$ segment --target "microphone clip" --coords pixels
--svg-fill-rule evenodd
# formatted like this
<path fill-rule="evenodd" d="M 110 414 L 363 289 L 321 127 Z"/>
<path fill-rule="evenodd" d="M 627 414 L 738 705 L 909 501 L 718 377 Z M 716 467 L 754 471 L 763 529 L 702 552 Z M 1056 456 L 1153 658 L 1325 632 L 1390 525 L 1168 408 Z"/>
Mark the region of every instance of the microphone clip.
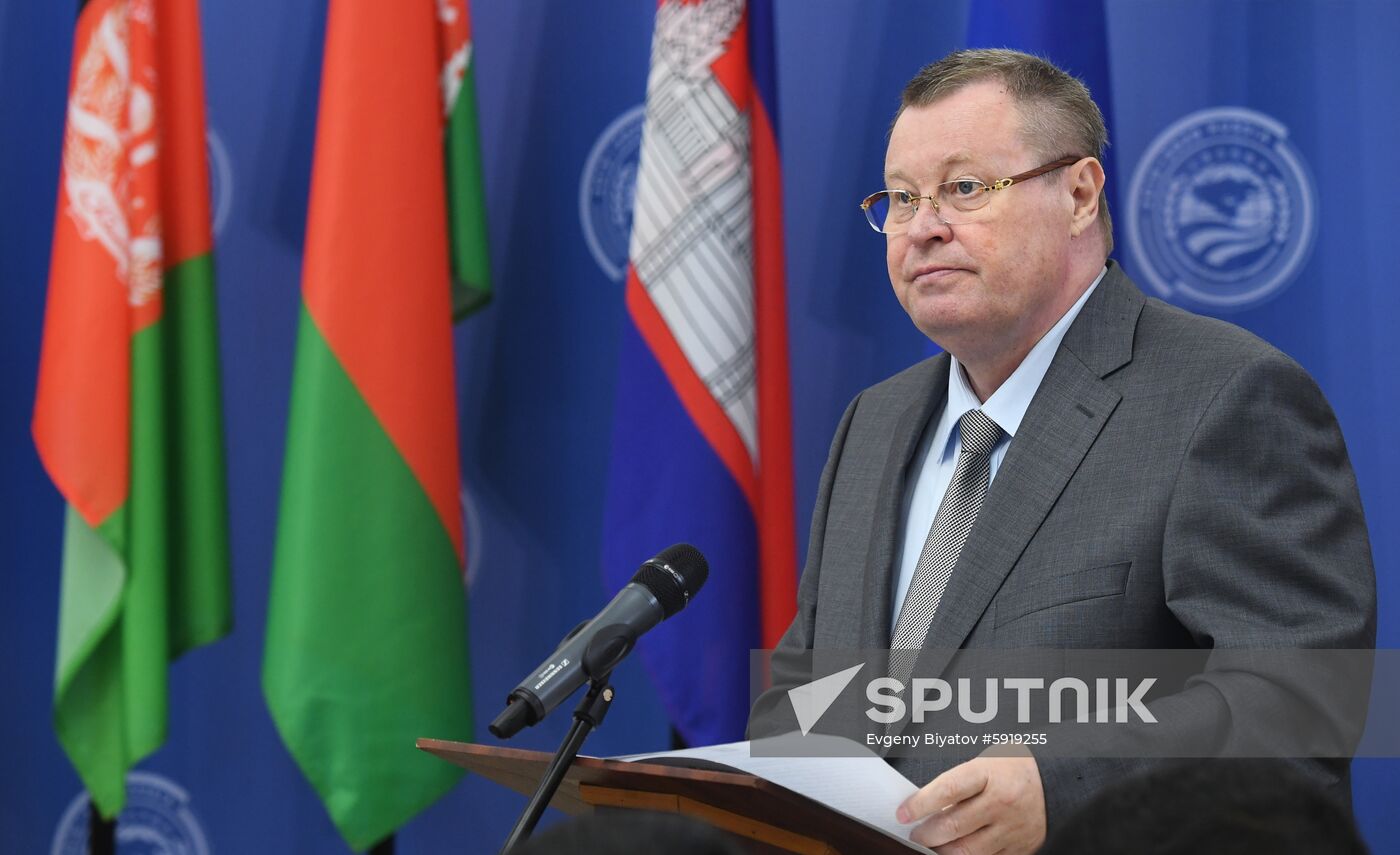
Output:
<path fill-rule="evenodd" d="M 598 630 L 587 645 L 581 664 L 584 673 L 594 682 L 607 682 L 611 673 L 631 651 L 637 642 L 637 633 L 633 628 L 623 624 L 610 624 Z"/>

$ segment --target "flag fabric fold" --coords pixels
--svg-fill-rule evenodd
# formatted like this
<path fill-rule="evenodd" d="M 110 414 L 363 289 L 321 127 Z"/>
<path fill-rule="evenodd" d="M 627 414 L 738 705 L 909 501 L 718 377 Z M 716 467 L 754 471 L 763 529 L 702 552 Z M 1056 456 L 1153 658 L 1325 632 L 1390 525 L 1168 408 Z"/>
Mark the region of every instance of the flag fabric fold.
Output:
<path fill-rule="evenodd" d="M 624 584 L 639 561 L 677 540 L 694 543 L 714 568 L 700 602 L 649 634 L 638 647 L 680 734 L 692 744 L 726 741 L 742 736 L 749 700 L 748 650 L 776 644 L 795 610 L 796 558 L 779 153 L 777 143 L 771 3 L 728 0 L 661 1 L 656 16 L 626 286 L 626 319 L 622 338 L 603 538 L 603 574 L 610 588 Z"/>
<path fill-rule="evenodd" d="M 168 664 L 184 652 L 219 639 L 231 629 L 227 517 L 200 33 L 195 0 L 94 0 L 83 5 L 77 21 L 33 433 L 45 469 L 67 501 L 53 716 L 58 737 L 103 817 L 113 817 L 124 805 L 126 771 L 163 744 L 168 721 Z"/>
<path fill-rule="evenodd" d="M 346 841 L 358 851 L 377 843 L 450 789 L 462 773 L 413 748 L 417 736 L 468 739 L 472 728 L 452 340 L 454 240 L 449 227 L 447 128 L 465 96 L 466 4 L 426 0 L 388 5 L 332 0 L 328 16 L 303 273 L 303 304 L 297 343 L 263 670 L 263 691 L 280 735 Z"/>
<path fill-rule="evenodd" d="M 474 54 L 467 0 L 451 0 L 439 4 L 439 33 L 443 60 L 441 74 L 445 119 L 445 160 L 452 268 L 453 306 L 454 318 L 461 319 L 485 305 L 492 296 L 485 209 L 485 200 L 477 119 Z"/>

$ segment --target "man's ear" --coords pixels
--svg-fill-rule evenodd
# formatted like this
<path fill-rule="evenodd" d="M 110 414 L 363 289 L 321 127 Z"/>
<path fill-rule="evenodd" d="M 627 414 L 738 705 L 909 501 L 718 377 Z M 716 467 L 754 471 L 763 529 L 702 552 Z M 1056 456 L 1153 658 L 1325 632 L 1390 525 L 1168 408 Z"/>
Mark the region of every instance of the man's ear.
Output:
<path fill-rule="evenodd" d="M 1071 236 L 1077 237 L 1085 232 L 1098 218 L 1100 198 L 1105 182 L 1105 173 L 1099 161 L 1093 157 L 1084 159 L 1068 167 L 1072 202 Z"/>

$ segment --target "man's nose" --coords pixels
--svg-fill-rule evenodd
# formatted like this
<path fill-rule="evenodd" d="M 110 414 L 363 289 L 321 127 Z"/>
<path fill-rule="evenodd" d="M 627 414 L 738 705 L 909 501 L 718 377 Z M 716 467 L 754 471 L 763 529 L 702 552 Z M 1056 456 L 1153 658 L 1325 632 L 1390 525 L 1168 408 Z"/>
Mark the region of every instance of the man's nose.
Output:
<path fill-rule="evenodd" d="M 925 199 L 919 205 L 907 229 L 909 239 L 920 242 L 931 240 L 948 240 L 951 236 L 951 228 L 930 200 Z"/>

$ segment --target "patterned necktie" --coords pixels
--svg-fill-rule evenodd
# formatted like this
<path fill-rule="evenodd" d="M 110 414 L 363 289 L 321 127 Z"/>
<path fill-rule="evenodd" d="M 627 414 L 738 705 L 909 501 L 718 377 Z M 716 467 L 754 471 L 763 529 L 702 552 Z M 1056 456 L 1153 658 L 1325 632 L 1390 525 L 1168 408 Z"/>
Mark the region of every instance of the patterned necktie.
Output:
<path fill-rule="evenodd" d="M 953 477 L 945 493 L 924 545 L 892 636 L 891 651 L 915 651 L 922 646 L 951 575 L 989 487 L 990 479 L 990 454 L 1002 437 L 1002 429 L 980 410 L 970 410 L 960 418 L 961 449 Z M 906 681 L 912 670 L 912 657 L 892 653 L 890 674 Z"/>

